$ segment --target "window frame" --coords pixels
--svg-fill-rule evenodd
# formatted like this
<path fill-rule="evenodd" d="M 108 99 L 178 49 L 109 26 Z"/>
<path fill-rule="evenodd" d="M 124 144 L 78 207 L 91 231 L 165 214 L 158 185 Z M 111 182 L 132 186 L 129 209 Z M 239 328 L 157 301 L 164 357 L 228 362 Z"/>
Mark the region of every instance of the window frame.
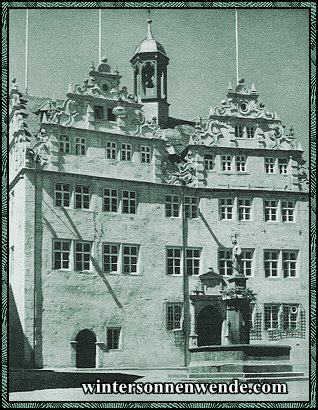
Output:
<path fill-rule="evenodd" d="M 103 242 L 102 245 L 102 265 L 103 273 L 108 274 L 112 274 L 119 275 L 121 272 L 121 245 L 120 243 L 108 242 Z M 105 270 L 105 256 L 109 256 L 110 259 L 108 265 L 110 266 L 110 270 Z M 117 269 L 116 270 L 112 270 L 112 265 L 114 265 L 114 263 L 112 259 L 115 255 L 117 257 L 116 262 Z M 106 245 L 110 247 L 110 252 L 105 253 L 105 249 Z M 112 247 L 116 247 L 117 249 L 117 253 L 113 253 Z"/>
<path fill-rule="evenodd" d="M 166 194 L 165 197 L 165 217 L 170 218 L 179 218 L 180 216 L 180 210 L 181 206 L 180 199 L 179 195 L 170 194 Z M 171 197 L 171 201 L 170 201 L 166 198 Z"/>
<path fill-rule="evenodd" d="M 274 222 L 276 223 L 280 221 L 280 217 L 279 212 L 280 208 L 279 205 L 279 200 L 273 199 L 263 199 L 264 217 L 264 221 L 267 222 Z M 272 218 L 274 213 L 274 209 L 275 211 L 275 219 Z M 276 206 L 273 205 L 274 201 L 276 204 Z"/>
<path fill-rule="evenodd" d="M 86 139 L 85 137 L 76 137 L 75 140 L 75 155 L 81 156 L 85 156 L 87 152 Z"/>
<path fill-rule="evenodd" d="M 144 164 L 151 164 L 151 148 L 152 147 L 143 145 L 141 146 L 140 155 L 140 162 Z"/>
<path fill-rule="evenodd" d="M 183 310 L 183 302 L 179 301 L 168 301 L 166 302 L 165 303 L 165 328 L 167 332 L 171 332 L 177 330 L 181 330 L 182 328 Z M 177 313 L 176 310 L 180 310 Z M 173 310 L 169 312 L 170 309 Z"/>
<path fill-rule="evenodd" d="M 280 250 L 278 249 L 264 249 L 263 254 L 263 266 L 265 278 L 279 279 L 281 278 L 280 265 Z M 272 254 L 277 253 L 277 258 L 274 258 Z M 266 257 L 266 253 L 270 253 L 270 257 Z M 273 268 L 273 263 L 276 263 L 276 267 Z M 276 275 L 272 275 L 274 271 L 276 271 Z M 268 264 L 268 268 L 266 268 L 266 264 Z M 265 272 L 269 272 L 268 274 Z"/>
<path fill-rule="evenodd" d="M 137 191 L 122 190 L 121 205 L 121 212 L 122 214 L 133 215 L 137 214 L 137 209 L 138 205 L 137 198 Z M 123 193 L 128 193 L 128 196 L 124 196 L 127 195 Z M 134 197 L 131 196 L 132 192 L 134 195 Z M 131 212 L 132 209 L 134 209 L 134 212 Z M 127 209 L 127 212 L 124 210 Z"/>
<path fill-rule="evenodd" d="M 91 199 L 90 186 L 88 185 L 80 185 L 76 184 L 74 188 L 74 209 L 89 210 L 90 210 L 91 204 Z M 87 192 L 83 192 L 84 188 L 88 188 L 88 194 Z M 81 188 L 82 192 L 77 192 L 77 188 Z M 81 203 L 81 206 L 79 207 L 78 208 L 77 204 Z M 80 195 L 81 200 L 79 202 L 78 198 Z M 84 205 L 85 204 L 88 203 L 88 207 L 82 205 Z M 87 199 L 88 197 L 88 201 Z"/>
<path fill-rule="evenodd" d="M 196 196 L 184 196 L 184 208 L 183 210 L 185 219 L 198 219 L 199 217 L 199 205 L 200 199 Z"/>
<path fill-rule="evenodd" d="M 182 247 L 174 246 L 166 246 L 165 258 L 166 260 L 166 275 L 171 276 L 181 276 L 183 275 L 182 262 L 183 255 L 182 254 Z M 179 256 L 175 256 L 175 251 L 179 251 Z M 173 255 L 169 256 L 167 252 L 172 251 Z M 180 269 L 179 270 L 179 273 L 174 273 L 176 272 L 176 268 Z M 172 260 L 172 263 L 169 267 L 169 260 Z M 172 273 L 169 273 L 169 268 L 172 268 Z M 176 265 L 176 260 L 179 260 L 179 266 L 177 263 Z"/>
<path fill-rule="evenodd" d="M 68 271 L 72 270 L 71 263 L 72 241 L 71 239 L 67 239 L 53 238 L 52 245 L 52 270 L 63 270 Z M 61 258 L 60 263 L 61 267 L 56 267 L 56 261 L 55 256 L 57 253 L 61 253 Z M 58 242 L 62 243 L 61 244 L 61 249 L 55 249 L 55 244 Z M 66 242 L 69 246 L 68 250 L 64 250 L 63 247 L 63 243 L 66 244 Z M 67 268 L 63 266 L 63 262 L 67 260 L 68 259 L 68 264 Z M 69 258 L 65 259 L 64 259 L 64 253 L 66 254 L 67 253 Z"/>
<path fill-rule="evenodd" d="M 122 350 L 122 327 L 118 326 L 107 326 L 106 331 L 106 343 L 107 349 L 113 351 L 117 351 Z M 117 343 L 119 347 L 115 348 L 110 346 L 109 337 L 109 332 L 114 330 L 119 331 Z"/>
<path fill-rule="evenodd" d="M 59 152 L 63 154 L 71 154 L 71 146 L 70 137 L 66 135 L 59 135 L 58 139 L 59 145 Z"/>
<path fill-rule="evenodd" d="M 231 276 L 233 274 L 232 259 L 232 250 L 228 248 L 219 248 L 218 251 L 218 269 L 221 276 L 227 277 Z M 224 252 L 224 257 L 221 257 L 221 252 Z M 220 266 L 222 261 L 224 261 L 224 266 Z M 224 274 L 220 272 L 224 271 Z"/>
<path fill-rule="evenodd" d="M 75 242 L 74 240 L 74 271 L 77 272 L 91 272 L 92 270 L 92 260 L 91 262 L 93 247 L 93 243 L 90 241 L 86 241 L 82 240 L 80 241 L 76 240 Z M 77 250 L 77 245 L 80 245 L 79 244 L 83 245 L 81 252 Z M 77 254 L 79 254 L 82 256 L 80 262 L 78 262 L 76 257 Z M 85 261 L 85 255 L 86 255 L 89 254 L 89 262 Z M 82 269 L 78 269 L 77 266 L 78 263 L 82 263 Z M 85 250 L 85 245 L 89 245 L 89 252 Z M 88 263 L 88 269 L 85 268 L 85 263 Z"/>
<path fill-rule="evenodd" d="M 253 198 L 239 198 L 238 196 L 237 201 L 237 205 L 238 211 L 237 213 L 239 222 L 240 221 L 247 221 L 249 222 L 253 220 Z M 250 205 L 248 205 L 247 206 L 246 201 L 250 201 Z M 249 218 L 246 218 L 246 215 L 249 215 Z M 248 209 L 248 213 L 247 211 Z"/>
<path fill-rule="evenodd" d="M 103 188 L 103 195 L 102 200 L 103 198 L 102 205 L 102 212 L 109 213 L 119 213 L 119 210 L 120 202 L 118 189 L 108 188 Z M 105 199 L 109 199 L 109 205 L 108 203 L 109 209 L 106 209 Z M 116 207 L 115 205 L 116 210 L 113 209 L 114 203 L 114 199 L 116 202 Z M 109 194 L 108 195 L 104 192 L 109 190 Z M 114 196 L 113 193 L 116 192 L 116 193 Z"/>
<path fill-rule="evenodd" d="M 131 162 L 132 160 L 133 153 L 132 150 L 132 144 L 128 143 L 121 143 L 120 158 L 121 161 Z"/>
<path fill-rule="evenodd" d="M 139 271 L 139 254 L 140 246 L 136 244 L 125 243 L 121 243 L 121 271 L 123 275 L 131 275 L 135 276 L 140 274 Z M 136 253 L 135 255 L 131 253 L 127 254 L 125 252 L 125 248 L 129 248 L 131 250 L 132 248 L 136 248 Z M 125 266 L 129 265 L 129 271 L 125 272 Z M 129 264 L 125 263 L 125 258 L 129 258 Z M 136 262 L 134 263 L 131 262 L 132 258 L 136 258 Z M 135 272 L 130 268 L 135 265 Z"/>
<path fill-rule="evenodd" d="M 235 219 L 234 210 L 235 202 L 235 198 L 231 198 L 227 197 L 229 198 L 219 198 L 219 220 L 224 221 L 232 221 Z M 228 217 L 230 213 L 232 217 L 228 218 Z M 231 200 L 231 204 L 227 202 Z M 227 210 L 230 209 L 230 212 Z"/>
<path fill-rule="evenodd" d="M 106 159 L 112 160 L 116 160 L 117 158 L 117 143 L 112 141 L 106 141 L 105 156 Z"/>
<path fill-rule="evenodd" d="M 54 207 L 65 208 L 71 208 L 72 193 L 71 184 L 62 182 L 55 182 L 54 185 Z M 60 198 L 61 204 L 62 205 L 57 205 L 57 199 L 56 195 L 57 193 L 61 194 L 61 200 Z M 69 197 L 68 201 L 68 205 L 65 205 L 65 198 L 64 198 L 66 193 L 68 193 Z M 62 188 L 66 186 L 68 186 L 69 190 L 67 191 Z M 61 185 L 61 189 L 57 189 L 57 185 Z"/>

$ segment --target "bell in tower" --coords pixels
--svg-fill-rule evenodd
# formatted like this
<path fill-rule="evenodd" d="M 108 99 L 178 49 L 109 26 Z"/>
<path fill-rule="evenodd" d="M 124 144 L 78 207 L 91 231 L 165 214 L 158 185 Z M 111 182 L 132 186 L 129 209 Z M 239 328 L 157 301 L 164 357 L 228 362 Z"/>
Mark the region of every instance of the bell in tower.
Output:
<path fill-rule="evenodd" d="M 168 126 L 169 114 L 169 105 L 167 101 L 167 67 L 169 63 L 169 59 L 166 54 L 164 47 L 154 39 L 151 29 L 152 20 L 148 18 L 148 29 L 147 36 L 140 44 L 135 51 L 134 55 L 130 61 L 134 71 L 134 92 L 138 99 L 144 105 L 143 109 L 147 120 L 151 120 L 155 117 L 160 127 L 163 128 Z"/>

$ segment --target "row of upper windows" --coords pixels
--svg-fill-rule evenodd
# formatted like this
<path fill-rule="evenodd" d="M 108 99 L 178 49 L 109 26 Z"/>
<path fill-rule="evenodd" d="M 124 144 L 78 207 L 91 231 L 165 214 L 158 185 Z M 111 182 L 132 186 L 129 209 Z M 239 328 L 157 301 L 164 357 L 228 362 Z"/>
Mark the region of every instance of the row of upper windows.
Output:
<path fill-rule="evenodd" d="M 59 270 L 88 271 L 93 270 L 94 264 L 92 263 L 93 251 L 93 243 L 88 241 L 75 241 L 63 239 L 53 239 L 53 269 Z M 102 270 L 104 273 L 119 274 L 139 274 L 139 262 L 140 246 L 135 244 L 107 243 L 103 243 L 102 248 Z M 264 277 L 281 278 L 297 277 L 297 270 L 298 250 L 264 250 Z M 166 275 L 181 276 L 183 273 L 182 261 L 183 255 L 183 251 L 181 247 L 166 247 Z M 200 275 L 202 248 L 187 248 L 185 256 L 186 264 L 186 271 L 188 275 Z M 231 249 L 218 249 L 218 265 L 219 273 L 224 276 L 228 276 L 232 275 L 232 253 Z M 241 260 L 242 272 L 245 276 L 250 277 L 254 275 L 254 263 L 255 253 L 254 249 L 242 249 Z"/>
<path fill-rule="evenodd" d="M 239 155 L 235 156 L 231 155 L 224 155 L 218 156 L 210 154 L 204 154 L 204 164 L 206 171 L 215 171 L 217 168 L 217 158 L 220 157 L 220 165 L 218 169 L 223 172 L 234 172 L 243 173 L 247 172 L 247 156 L 243 155 Z M 121 143 L 119 149 L 116 142 L 106 141 L 105 158 L 115 160 L 128 161 L 132 161 L 133 152 L 132 145 L 128 143 Z M 59 137 L 59 151 L 65 154 L 86 155 L 87 147 L 86 138 L 82 137 L 75 137 L 75 144 L 72 144 L 70 137 L 63 135 L 59 136 Z M 282 158 L 264 157 L 264 171 L 268 174 L 289 174 L 289 160 L 286 158 Z M 140 146 L 140 159 L 141 163 L 151 163 L 152 156 L 151 153 L 151 148 L 148 146 Z"/>
<path fill-rule="evenodd" d="M 108 159 L 126 161 L 132 161 L 133 152 L 132 145 L 128 143 L 121 143 L 119 149 L 116 142 L 107 141 L 106 144 L 105 154 L 105 158 Z M 85 156 L 87 151 L 86 138 L 82 137 L 75 137 L 75 144 L 72 145 L 71 138 L 62 134 L 59 138 L 59 152 L 66 154 L 72 154 Z M 140 163 L 151 163 L 151 148 L 148 146 L 140 146 Z"/>
<path fill-rule="evenodd" d="M 219 170 L 223 172 L 231 172 L 244 173 L 248 171 L 248 157 L 244 155 L 239 155 L 235 156 L 231 155 L 220 155 L 220 156 L 209 154 L 204 154 L 204 166 L 206 171 L 214 171 Z M 282 158 L 264 157 L 264 172 L 267 174 L 283 174 L 285 175 L 289 173 L 289 160 L 286 158 Z M 218 163 L 218 157 L 220 162 Z"/>
<path fill-rule="evenodd" d="M 54 205 L 58 207 L 63 207 L 68 208 L 72 206 L 76 209 L 90 209 L 91 195 L 89 186 L 75 185 L 74 195 L 70 184 L 56 183 L 54 195 Z M 121 212 L 125 214 L 137 214 L 137 191 L 120 190 L 105 188 L 103 192 L 103 212 Z M 253 221 L 253 199 L 235 198 L 221 198 L 219 201 L 219 216 L 220 220 L 228 220 Z M 295 222 L 296 210 L 296 201 L 272 200 L 264 200 L 264 220 L 272 222 Z M 166 195 L 165 200 L 165 217 L 180 217 L 181 203 L 179 195 Z M 187 196 L 184 199 L 184 216 L 189 219 L 199 218 L 199 198 Z"/>

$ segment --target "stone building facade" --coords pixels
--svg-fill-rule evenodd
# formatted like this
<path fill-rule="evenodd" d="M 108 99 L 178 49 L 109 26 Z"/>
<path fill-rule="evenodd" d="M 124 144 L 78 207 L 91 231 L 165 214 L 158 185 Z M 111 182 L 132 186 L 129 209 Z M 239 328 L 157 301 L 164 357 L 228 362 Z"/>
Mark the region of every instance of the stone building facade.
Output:
<path fill-rule="evenodd" d="M 9 170 L 10 174 L 10 359 L 12 367 L 73 367 L 128 368 L 180 367 L 187 364 L 189 345 L 225 344 L 224 323 L 225 318 L 220 299 L 228 279 L 232 274 L 231 237 L 235 234 L 242 249 L 242 272 L 248 279 L 248 285 L 257 295 L 250 312 L 250 342 L 290 344 L 295 363 L 304 363 L 304 349 L 308 350 L 309 289 L 308 196 L 307 179 L 301 147 L 295 138 L 293 129 L 285 130 L 277 114 L 270 111 L 260 102 L 254 84 L 249 90 L 242 79 L 234 88 L 229 84 L 226 98 L 204 118 L 188 121 L 169 117 L 167 68 L 169 60 L 162 45 L 154 39 L 149 21 L 147 37 L 137 48 L 131 60 L 134 79 L 134 94 L 120 86 L 120 74 L 103 59 L 97 67 L 92 67 L 83 85 L 69 86 L 64 102 L 22 95 L 14 79 L 10 94 Z"/>

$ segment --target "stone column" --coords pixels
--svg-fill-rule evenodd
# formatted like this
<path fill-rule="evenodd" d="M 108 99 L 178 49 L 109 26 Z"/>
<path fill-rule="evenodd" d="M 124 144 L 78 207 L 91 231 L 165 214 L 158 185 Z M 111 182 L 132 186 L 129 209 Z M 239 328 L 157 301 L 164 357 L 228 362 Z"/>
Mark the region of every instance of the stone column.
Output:
<path fill-rule="evenodd" d="M 190 301 L 190 307 L 189 305 L 190 311 L 190 328 L 189 343 L 189 347 L 195 347 L 197 346 L 197 342 L 198 336 L 196 332 L 195 315 L 195 309 L 194 305 L 192 301 Z"/>

